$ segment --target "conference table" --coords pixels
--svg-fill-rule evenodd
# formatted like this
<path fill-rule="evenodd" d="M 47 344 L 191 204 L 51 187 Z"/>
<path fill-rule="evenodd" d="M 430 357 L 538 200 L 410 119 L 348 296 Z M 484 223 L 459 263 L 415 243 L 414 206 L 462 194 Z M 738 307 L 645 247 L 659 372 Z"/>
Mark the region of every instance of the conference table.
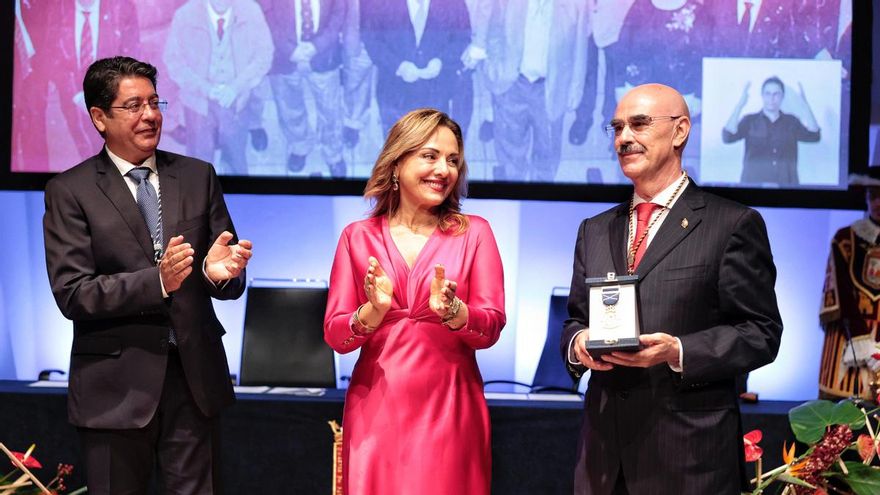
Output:
<path fill-rule="evenodd" d="M 315 495 L 330 494 L 333 480 L 333 433 L 328 421 L 341 422 L 345 390 L 242 387 L 236 389 L 237 400 L 222 417 L 223 478 L 227 494 L 272 493 Z M 576 395 L 526 394 L 487 391 L 492 428 L 492 494 L 571 494 L 578 436 L 582 417 L 582 401 Z M 66 390 L 63 383 L 0 381 L 0 441 L 12 450 L 23 451 L 35 442 L 34 456 L 45 466 L 38 475 L 43 480 L 51 479 L 59 462 L 75 465 L 74 472 L 66 484 L 71 488 L 84 485 L 84 470 L 75 429 L 66 421 Z M 786 413 L 798 402 L 763 401 L 756 404 L 742 404 L 744 433 L 756 428 L 763 430 L 764 468 L 780 465 L 782 442 L 793 440 Z M 159 493 L 153 486 L 150 493 Z"/>

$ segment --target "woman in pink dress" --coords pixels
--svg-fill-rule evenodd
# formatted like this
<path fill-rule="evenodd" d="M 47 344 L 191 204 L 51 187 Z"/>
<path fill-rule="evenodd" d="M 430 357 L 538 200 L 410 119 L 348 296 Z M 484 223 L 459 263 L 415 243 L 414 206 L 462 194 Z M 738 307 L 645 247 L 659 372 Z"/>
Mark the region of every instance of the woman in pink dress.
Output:
<path fill-rule="evenodd" d="M 461 128 L 445 114 L 433 109 L 417 109 L 402 117 L 390 131 L 366 187 L 365 196 L 374 202 L 370 218 L 349 224 L 342 233 L 333 264 L 325 323 L 325 341 L 340 354 L 360 349 L 346 398 L 343 421 L 343 492 L 350 495 L 418 494 L 422 495 L 489 494 L 491 469 L 490 422 L 474 351 L 494 345 L 505 322 L 502 266 L 493 233 L 485 219 L 460 213 L 460 200 L 467 187 Z"/>

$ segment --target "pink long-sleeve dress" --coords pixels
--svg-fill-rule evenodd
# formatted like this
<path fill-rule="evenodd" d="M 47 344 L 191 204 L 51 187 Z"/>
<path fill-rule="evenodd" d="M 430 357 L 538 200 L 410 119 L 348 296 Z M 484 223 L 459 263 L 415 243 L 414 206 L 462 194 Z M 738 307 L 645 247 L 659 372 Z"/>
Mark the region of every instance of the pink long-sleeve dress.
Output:
<path fill-rule="evenodd" d="M 470 227 L 461 235 L 435 230 L 410 269 L 391 238 L 388 220 L 384 216 L 351 223 L 341 235 L 333 265 L 325 324 L 325 339 L 332 348 L 342 354 L 361 348 L 345 401 L 343 424 L 343 492 L 350 495 L 381 495 L 415 493 L 422 495 L 489 494 L 491 469 L 490 422 L 474 351 L 495 344 L 505 323 L 502 265 L 495 240 L 486 219 L 469 215 Z M 376 331 L 363 337 L 353 335 L 349 324 L 352 313 L 367 300 L 363 288 L 369 256 L 375 256 L 393 283 L 393 305 Z M 437 263 L 445 266 L 447 279 L 458 282 L 456 294 L 468 306 L 469 316 L 465 327 L 452 332 L 429 307 L 430 284 Z"/>

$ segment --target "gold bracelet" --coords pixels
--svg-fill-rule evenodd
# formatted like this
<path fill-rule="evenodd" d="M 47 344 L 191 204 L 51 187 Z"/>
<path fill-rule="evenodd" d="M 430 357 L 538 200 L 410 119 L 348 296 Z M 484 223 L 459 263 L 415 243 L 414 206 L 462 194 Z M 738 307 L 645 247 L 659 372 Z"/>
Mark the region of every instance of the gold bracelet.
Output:
<path fill-rule="evenodd" d="M 462 304 L 461 299 L 455 296 L 449 306 L 445 315 L 441 319 L 441 323 L 445 326 L 450 327 L 451 322 L 457 315 L 461 308 Z"/>
<path fill-rule="evenodd" d="M 376 330 L 377 327 L 372 327 L 365 324 L 359 317 L 359 313 L 365 304 L 361 304 L 357 309 L 352 315 L 350 322 L 350 329 L 353 334 L 357 336 L 363 336 L 367 334 L 371 333 Z"/>

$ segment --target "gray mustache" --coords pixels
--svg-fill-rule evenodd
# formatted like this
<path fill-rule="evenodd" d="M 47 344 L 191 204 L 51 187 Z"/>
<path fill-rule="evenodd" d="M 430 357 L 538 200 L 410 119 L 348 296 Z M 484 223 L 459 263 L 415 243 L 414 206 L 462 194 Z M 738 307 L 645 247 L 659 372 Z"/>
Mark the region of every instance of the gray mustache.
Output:
<path fill-rule="evenodd" d="M 641 153 L 646 151 L 645 147 L 636 143 L 629 144 L 623 144 L 617 148 L 617 154 L 636 153 Z"/>

